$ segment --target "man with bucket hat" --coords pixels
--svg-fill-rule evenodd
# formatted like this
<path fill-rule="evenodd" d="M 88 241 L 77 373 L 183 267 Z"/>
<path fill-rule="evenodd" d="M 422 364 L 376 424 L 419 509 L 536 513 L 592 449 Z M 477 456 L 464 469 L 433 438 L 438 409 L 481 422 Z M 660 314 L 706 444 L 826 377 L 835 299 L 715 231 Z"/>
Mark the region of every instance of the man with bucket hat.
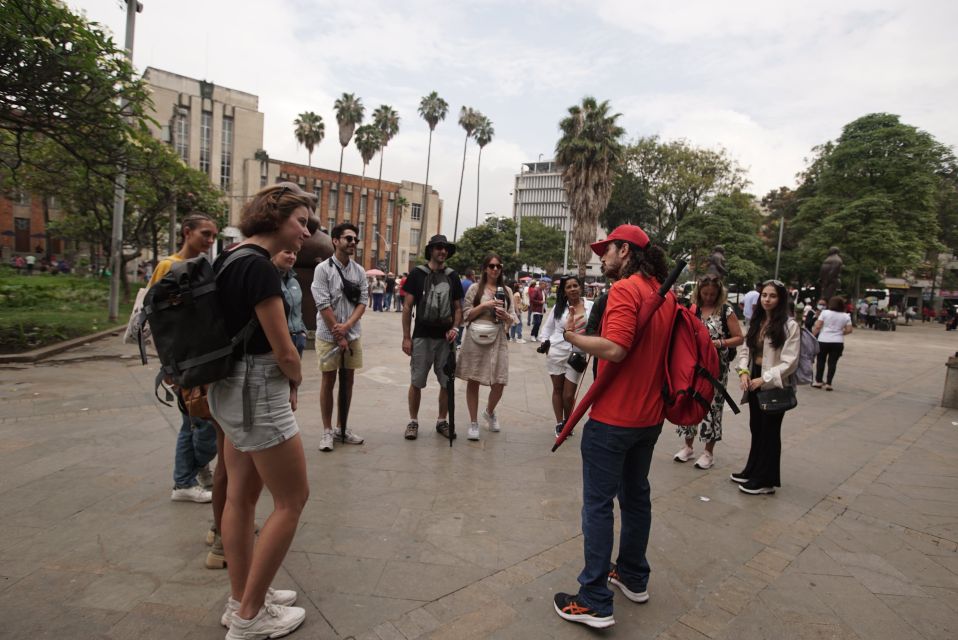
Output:
<path fill-rule="evenodd" d="M 604 275 L 617 279 L 610 290 L 599 335 L 586 335 L 580 331 L 586 318 L 571 316 L 562 337 L 575 347 L 600 359 L 598 379 L 604 380 L 603 369 L 614 362 L 625 375 L 614 375 L 597 394 L 582 433 L 583 500 L 582 519 L 585 566 L 578 578 L 580 586 L 578 594 L 555 593 L 554 608 L 562 618 L 598 629 L 614 625 L 612 584 L 631 602 L 643 603 L 649 599 L 647 588 L 650 570 L 646 555 L 651 522 L 651 504 L 648 477 L 654 446 L 661 431 L 665 409 L 662 393 L 666 357 L 676 302 L 672 295 L 663 300 L 656 292 L 668 277 L 665 254 L 661 248 L 653 245 L 644 231 L 635 225 L 620 225 L 604 240 L 590 245 L 601 260 Z M 621 514 L 619 553 L 615 563 L 611 563 L 614 540 L 614 518 L 613 499 L 618 498 Z M 637 326 L 642 306 L 661 304 L 648 319 L 643 326 Z"/>
<path fill-rule="evenodd" d="M 458 333 L 462 318 L 462 303 L 463 293 L 458 274 L 444 263 L 456 252 L 456 247 L 442 234 L 431 237 L 424 250 L 429 264 L 418 266 L 410 272 L 403 286 L 405 297 L 402 313 L 403 338 L 402 345 L 403 352 L 410 357 L 411 381 L 408 393 L 409 420 L 404 435 L 407 440 L 418 438 L 418 415 L 422 390 L 426 385 L 430 368 L 434 371 L 440 385 L 438 417 L 436 431 L 448 439 L 455 437 L 447 419 L 450 400 L 447 387 L 450 378 L 445 368 Z M 412 331 L 412 314 L 414 306 L 416 311 L 415 329 Z"/>

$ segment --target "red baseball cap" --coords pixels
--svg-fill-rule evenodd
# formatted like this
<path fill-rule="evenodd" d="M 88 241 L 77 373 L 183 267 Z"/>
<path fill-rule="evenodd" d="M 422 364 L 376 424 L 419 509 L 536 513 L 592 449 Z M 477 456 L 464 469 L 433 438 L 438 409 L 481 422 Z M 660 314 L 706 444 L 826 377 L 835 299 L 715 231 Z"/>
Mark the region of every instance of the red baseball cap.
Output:
<path fill-rule="evenodd" d="M 613 231 L 606 239 L 593 243 L 590 245 L 593 252 L 600 257 L 605 253 L 608 243 L 615 240 L 627 241 L 636 245 L 642 249 L 646 249 L 650 244 L 650 240 L 646 233 L 639 227 L 635 225 L 625 224 L 617 227 Z"/>

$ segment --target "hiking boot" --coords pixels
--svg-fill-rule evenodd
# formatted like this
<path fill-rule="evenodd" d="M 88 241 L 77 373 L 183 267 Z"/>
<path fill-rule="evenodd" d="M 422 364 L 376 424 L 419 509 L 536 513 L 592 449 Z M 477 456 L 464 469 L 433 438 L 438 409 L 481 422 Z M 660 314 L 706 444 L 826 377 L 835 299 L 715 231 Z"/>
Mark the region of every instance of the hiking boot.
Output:
<path fill-rule="evenodd" d="M 221 536 L 218 532 L 214 532 L 214 541 L 211 543 L 205 563 L 206 569 L 223 569 L 227 566 Z"/>
<path fill-rule="evenodd" d="M 469 427 L 467 436 L 469 440 L 476 441 L 480 440 L 480 433 L 479 424 L 476 422 L 472 422 Z"/>
<path fill-rule="evenodd" d="M 607 616 L 603 616 L 593 609 L 578 602 L 576 596 L 564 593 L 557 593 L 554 597 L 554 607 L 558 615 L 564 619 L 573 622 L 577 622 L 593 628 L 607 628 L 613 626 L 615 622 L 614 618 L 611 614 Z"/>
<path fill-rule="evenodd" d="M 439 434 L 448 439 L 450 438 L 450 428 L 449 424 L 447 420 L 438 420 L 436 426 L 436 430 Z M 457 437 L 455 433 L 452 434 L 452 439 L 455 439 Z"/>
<path fill-rule="evenodd" d="M 638 603 L 646 603 L 649 599 L 649 595 L 647 590 L 639 592 L 628 589 L 622 580 L 618 571 L 615 563 L 611 563 L 608 577 L 608 582 L 617 587 L 630 601 Z"/>
<path fill-rule="evenodd" d="M 404 438 L 408 440 L 413 440 L 417 439 L 418 435 L 418 422 L 414 420 L 408 423 L 404 434 Z"/>
<path fill-rule="evenodd" d="M 705 470 L 711 468 L 714 462 L 714 458 L 712 454 L 705 450 L 695 463 L 696 468 Z"/>
<path fill-rule="evenodd" d="M 675 454 L 673 458 L 674 461 L 684 463 L 691 459 L 694 454 L 692 447 L 685 446 Z"/>
<path fill-rule="evenodd" d="M 206 490 L 212 490 L 213 486 L 213 475 L 208 464 L 199 469 L 196 479 L 199 485 Z"/>
<path fill-rule="evenodd" d="M 287 607 L 293 605 L 297 598 L 297 592 L 292 590 L 276 590 L 269 586 L 264 603 L 268 604 L 279 605 Z M 227 601 L 224 612 L 220 620 L 222 626 L 229 628 L 233 616 L 239 609 L 240 603 L 230 596 Z"/>
<path fill-rule="evenodd" d="M 494 412 L 490 414 L 485 408 L 481 413 L 481 417 L 486 421 L 488 429 L 493 432 L 500 432 L 500 427 L 496 413 Z"/>
<path fill-rule="evenodd" d="M 334 439 L 333 432 L 324 430 L 321 440 L 319 451 L 329 452 L 333 451 L 334 447 Z"/>
<path fill-rule="evenodd" d="M 347 428 L 345 444 L 360 445 L 364 443 L 364 439 L 357 435 Z M 340 429 L 335 429 L 333 432 L 333 439 L 337 442 L 343 442 L 342 433 Z"/>
<path fill-rule="evenodd" d="M 252 620 L 245 620 L 234 614 L 229 621 L 230 627 L 225 640 L 265 640 L 269 638 L 277 638 L 291 633 L 301 625 L 305 618 L 305 609 L 298 607 L 289 607 L 273 604 L 265 604 Z"/>
<path fill-rule="evenodd" d="M 198 485 L 187 487 L 173 488 L 171 495 L 171 501 L 187 501 L 199 503 L 210 503 L 212 500 L 212 493 Z"/>

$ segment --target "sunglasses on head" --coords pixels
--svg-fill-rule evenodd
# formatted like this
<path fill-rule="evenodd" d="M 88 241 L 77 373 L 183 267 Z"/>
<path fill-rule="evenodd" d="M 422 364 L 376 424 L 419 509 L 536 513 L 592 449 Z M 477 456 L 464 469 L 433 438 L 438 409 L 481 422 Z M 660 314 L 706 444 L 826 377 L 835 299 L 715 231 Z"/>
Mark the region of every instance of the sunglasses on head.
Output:
<path fill-rule="evenodd" d="M 499 264 L 490 264 L 486 266 L 488 267 L 486 268 L 492 269 L 501 270 L 503 265 Z"/>
<path fill-rule="evenodd" d="M 784 283 L 778 280 L 772 279 L 770 279 L 765 281 L 762 285 L 763 287 L 770 284 L 776 286 L 776 287 L 785 288 L 785 287 Z"/>

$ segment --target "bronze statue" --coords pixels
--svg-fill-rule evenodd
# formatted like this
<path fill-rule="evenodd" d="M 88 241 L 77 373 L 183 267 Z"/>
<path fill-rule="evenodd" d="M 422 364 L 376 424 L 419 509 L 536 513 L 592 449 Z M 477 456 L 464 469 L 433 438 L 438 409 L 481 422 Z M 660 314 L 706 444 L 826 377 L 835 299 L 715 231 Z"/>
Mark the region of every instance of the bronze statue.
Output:
<path fill-rule="evenodd" d="M 315 304 L 310 291 L 316 264 L 321 261 L 330 257 L 334 251 L 330 236 L 321 230 L 319 220 L 315 215 L 311 215 L 307 225 L 311 235 L 303 244 L 296 261 L 294 269 L 297 279 L 304 294 L 302 304 L 304 322 L 309 330 L 315 330 L 316 317 Z"/>
<path fill-rule="evenodd" d="M 724 279 L 728 272 L 725 263 L 724 247 L 721 245 L 716 245 L 713 249 L 712 253 L 708 260 L 708 266 L 706 272 L 709 275 L 714 275 Z"/>
<path fill-rule="evenodd" d="M 843 266 L 843 261 L 840 255 L 838 247 L 831 247 L 821 267 L 819 281 L 821 293 L 821 298 L 827 301 L 836 294 L 841 285 L 840 277 Z"/>

